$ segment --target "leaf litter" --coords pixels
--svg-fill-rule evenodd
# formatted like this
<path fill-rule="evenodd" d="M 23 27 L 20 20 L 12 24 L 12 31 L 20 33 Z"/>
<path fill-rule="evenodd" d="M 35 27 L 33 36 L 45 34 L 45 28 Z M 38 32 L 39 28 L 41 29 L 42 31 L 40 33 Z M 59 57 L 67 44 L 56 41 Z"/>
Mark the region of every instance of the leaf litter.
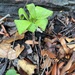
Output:
<path fill-rule="evenodd" d="M 1 38 L 0 41 L 0 75 L 5 75 L 6 71 L 11 68 L 14 68 L 18 74 L 19 73 L 21 75 L 33 75 L 31 74 L 40 75 L 38 74 L 43 75 L 75 75 L 75 32 L 74 27 L 75 29 L 74 23 L 75 25 L 75 19 L 68 13 L 69 14 L 65 14 L 66 11 L 61 12 L 59 11 L 60 14 L 56 14 L 53 18 L 49 19 L 48 27 L 46 28 L 45 32 L 40 32 L 36 31 L 35 40 L 36 41 L 32 41 L 35 39 L 32 39 L 33 35 L 31 32 L 26 32 L 20 35 L 18 33 L 15 26 L 15 31 L 12 26 L 9 27 L 9 24 L 8 26 L 9 29 L 4 28 L 6 26 L 1 23 L 5 22 L 7 21 L 5 20 L 9 18 L 7 18 L 4 20 L 0 21 L 0 24 L 2 24 L 3 27 L 2 27 L 4 31 L 4 34 L 1 30 L 1 34 L 3 34 L 0 38 Z M 11 33 L 10 28 L 11 27 L 12 27 L 12 31 Z M 6 32 L 9 36 L 5 35 Z M 39 38 L 40 36 L 41 38 L 41 39 Z M 61 17 L 60 15 L 61 13 Z M 34 47 L 33 45 L 34 43 Z"/>

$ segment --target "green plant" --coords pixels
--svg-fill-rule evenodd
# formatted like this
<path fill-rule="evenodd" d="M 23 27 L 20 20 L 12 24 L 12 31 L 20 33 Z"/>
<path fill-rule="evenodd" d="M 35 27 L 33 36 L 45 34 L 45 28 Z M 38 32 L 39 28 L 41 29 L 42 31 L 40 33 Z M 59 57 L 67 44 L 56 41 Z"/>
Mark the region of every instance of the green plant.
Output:
<path fill-rule="evenodd" d="M 17 74 L 16 70 L 12 68 L 13 69 L 9 69 L 6 73 L 6 75 L 19 75 L 21 74 Z"/>
<path fill-rule="evenodd" d="M 52 16 L 53 12 L 53 11 L 47 9 L 39 6 L 35 6 L 33 3 L 26 5 L 27 9 L 29 12 L 29 17 L 23 8 L 20 8 L 18 12 L 20 20 L 14 20 L 15 23 L 19 33 L 20 34 L 24 33 L 26 30 L 30 31 L 34 33 L 39 26 L 43 31 L 44 31 L 48 23 L 47 17 Z M 26 20 L 25 21 L 25 19 L 26 19 Z"/>

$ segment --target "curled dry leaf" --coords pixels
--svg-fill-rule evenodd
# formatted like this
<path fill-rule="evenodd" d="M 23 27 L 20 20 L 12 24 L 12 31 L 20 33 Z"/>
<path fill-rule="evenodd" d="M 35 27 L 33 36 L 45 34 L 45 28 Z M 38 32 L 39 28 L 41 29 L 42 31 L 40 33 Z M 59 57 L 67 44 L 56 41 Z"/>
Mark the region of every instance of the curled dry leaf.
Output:
<path fill-rule="evenodd" d="M 16 40 L 19 40 L 24 38 L 24 34 L 19 35 L 19 33 L 17 31 L 14 35 L 3 40 L 2 43 L 8 43 L 8 44 Z"/>
<path fill-rule="evenodd" d="M 46 55 L 50 58 L 56 58 L 56 55 L 48 50 L 41 50 L 41 55 L 44 56 Z"/>
<path fill-rule="evenodd" d="M 57 75 L 57 62 L 53 65 L 51 75 Z"/>
<path fill-rule="evenodd" d="M 35 42 L 32 41 L 34 40 L 28 40 L 24 42 L 27 44 L 32 44 L 32 45 L 34 44 L 32 43 L 37 44 L 39 43 L 35 41 Z"/>
<path fill-rule="evenodd" d="M 24 50 L 24 46 L 20 47 L 19 43 L 15 48 L 16 49 L 12 49 L 10 44 L 2 44 L 4 43 L 0 44 L 0 57 L 3 58 L 7 58 L 11 60 L 17 58 L 22 51 Z"/>
<path fill-rule="evenodd" d="M 71 38 L 65 37 L 65 38 L 67 42 L 71 42 L 71 41 L 75 40 L 75 38 Z"/>
<path fill-rule="evenodd" d="M 22 68 L 28 75 L 32 75 L 33 74 L 35 69 L 36 69 L 36 65 L 34 65 L 29 63 L 25 60 L 19 60 L 18 62 L 18 66 Z"/>
<path fill-rule="evenodd" d="M 67 46 L 66 42 L 64 38 L 65 37 L 61 37 L 59 38 L 58 38 L 65 52 L 68 54 L 70 50 Z"/>

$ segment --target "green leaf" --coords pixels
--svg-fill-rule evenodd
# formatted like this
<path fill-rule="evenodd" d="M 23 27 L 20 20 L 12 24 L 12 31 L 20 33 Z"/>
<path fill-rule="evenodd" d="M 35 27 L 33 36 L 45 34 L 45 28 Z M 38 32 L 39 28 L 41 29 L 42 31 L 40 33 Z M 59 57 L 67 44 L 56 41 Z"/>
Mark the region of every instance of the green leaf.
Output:
<path fill-rule="evenodd" d="M 24 9 L 22 8 L 20 8 L 18 12 L 20 20 L 21 19 L 22 19 L 26 18 L 28 21 L 28 16 Z"/>
<path fill-rule="evenodd" d="M 27 8 L 30 14 L 30 18 L 36 18 L 36 15 L 35 6 L 32 2 L 31 4 L 27 4 Z"/>
<path fill-rule="evenodd" d="M 40 19 L 38 20 L 34 23 L 38 26 L 44 31 L 48 23 L 48 20 L 46 19 Z"/>
<path fill-rule="evenodd" d="M 30 25 L 32 23 L 30 21 L 24 20 L 14 20 L 15 23 L 19 33 L 20 34 L 24 33 Z"/>
<path fill-rule="evenodd" d="M 15 69 L 9 69 L 6 73 L 6 75 L 17 75 L 17 71 L 16 73 Z"/>
<path fill-rule="evenodd" d="M 33 23 L 28 27 L 28 31 L 29 31 L 34 33 L 38 27 L 39 26 L 37 26 Z"/>
<path fill-rule="evenodd" d="M 36 12 L 36 16 L 38 17 L 35 18 L 40 19 L 44 19 L 50 16 L 52 16 L 53 12 L 54 11 L 49 10 L 39 6 L 36 6 L 35 8 Z"/>

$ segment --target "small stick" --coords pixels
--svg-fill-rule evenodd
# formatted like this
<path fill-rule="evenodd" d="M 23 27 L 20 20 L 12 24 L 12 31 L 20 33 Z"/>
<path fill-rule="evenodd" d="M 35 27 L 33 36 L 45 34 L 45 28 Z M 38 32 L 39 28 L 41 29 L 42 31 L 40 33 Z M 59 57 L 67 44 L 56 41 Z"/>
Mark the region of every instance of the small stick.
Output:
<path fill-rule="evenodd" d="M 74 30 L 73 29 L 75 29 L 75 26 L 74 28 L 70 30 L 64 35 L 66 35 Z"/>
<path fill-rule="evenodd" d="M 56 19 L 59 21 L 66 27 L 66 25 L 63 21 L 58 18 Z"/>
<path fill-rule="evenodd" d="M 0 21 L 0 22 L 4 20 L 5 18 L 10 17 L 10 14 L 7 14 L 7 15 L 1 18 Z"/>

